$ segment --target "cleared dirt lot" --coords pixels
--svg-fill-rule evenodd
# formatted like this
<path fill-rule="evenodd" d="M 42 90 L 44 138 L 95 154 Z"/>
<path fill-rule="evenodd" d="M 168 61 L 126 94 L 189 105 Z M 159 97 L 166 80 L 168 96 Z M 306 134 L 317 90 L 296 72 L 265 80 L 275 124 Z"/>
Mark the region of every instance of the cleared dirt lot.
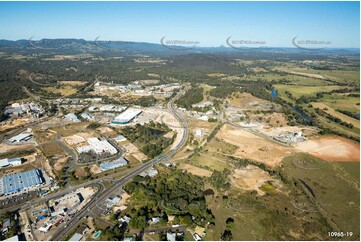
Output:
<path fill-rule="evenodd" d="M 0 153 L 4 153 L 16 151 L 26 149 L 33 148 L 36 146 L 32 143 L 28 143 L 28 142 L 23 144 L 19 144 L 9 145 L 4 143 L 0 144 Z"/>
<path fill-rule="evenodd" d="M 258 98 L 249 93 L 237 93 L 230 101 L 232 106 L 238 107 L 245 110 L 266 110 L 271 109 L 271 106 L 280 106 L 263 99 Z"/>
<path fill-rule="evenodd" d="M 93 165 L 90 166 L 90 171 L 92 174 L 96 174 L 101 173 L 101 170 L 98 165 L 93 164 Z"/>
<path fill-rule="evenodd" d="M 86 82 L 80 81 L 59 81 L 59 84 L 62 85 L 68 85 L 77 86 L 81 86 L 86 84 Z"/>
<path fill-rule="evenodd" d="M 319 158 L 328 161 L 348 161 L 359 162 L 360 152 L 360 145 L 352 141 L 341 137 L 335 136 L 328 136 L 324 137 L 299 143 L 294 146 L 301 151 L 306 152 Z"/>
<path fill-rule="evenodd" d="M 127 141 L 123 141 L 125 142 L 121 142 L 120 146 L 125 149 L 126 153 L 127 153 L 131 154 L 134 158 L 141 162 L 142 162 L 148 159 L 148 157 L 143 153 L 134 145 L 131 143 Z"/>
<path fill-rule="evenodd" d="M 351 124 L 358 128 L 360 128 L 360 124 L 359 120 L 357 120 L 353 118 L 339 112 L 338 112 L 332 108 L 322 103 L 318 103 L 312 102 L 311 104 L 315 107 L 322 109 L 322 111 L 325 107 L 327 110 L 323 110 L 327 113 L 341 119 L 341 120 Z"/>
<path fill-rule="evenodd" d="M 232 184 L 239 188 L 247 190 L 255 190 L 259 195 L 263 195 L 266 193 L 265 192 L 259 189 L 265 182 L 272 181 L 276 184 L 276 180 L 275 180 L 266 172 L 255 166 L 249 165 L 248 166 L 241 169 L 235 169 L 234 172 L 235 173 L 231 176 L 231 180 Z"/>
<path fill-rule="evenodd" d="M 288 121 L 283 113 L 274 113 L 276 112 L 270 113 L 265 113 L 256 114 L 251 112 L 247 112 L 248 117 L 249 115 L 249 119 L 252 123 L 252 121 L 266 122 L 267 125 L 271 127 L 280 127 L 287 126 Z"/>
<path fill-rule="evenodd" d="M 179 167 L 180 169 L 185 170 L 194 175 L 206 177 L 210 177 L 211 176 L 213 172 L 212 172 L 208 170 L 204 169 L 191 165 L 182 163 Z"/>
<path fill-rule="evenodd" d="M 294 153 L 294 149 L 290 147 L 285 147 L 255 135 L 239 128 L 234 127 L 230 125 L 226 124 L 221 129 L 216 136 L 222 140 L 239 147 L 233 155 L 240 157 L 245 158 L 251 159 L 265 164 L 271 166 L 278 166 L 284 157 Z"/>

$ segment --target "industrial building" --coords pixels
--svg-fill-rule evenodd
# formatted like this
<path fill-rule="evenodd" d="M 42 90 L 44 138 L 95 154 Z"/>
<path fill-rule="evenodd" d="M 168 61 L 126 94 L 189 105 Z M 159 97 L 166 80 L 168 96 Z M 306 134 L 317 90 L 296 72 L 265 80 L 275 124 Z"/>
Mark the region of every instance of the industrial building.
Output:
<path fill-rule="evenodd" d="M 126 141 L 127 140 L 124 136 L 120 135 L 118 135 L 115 139 L 114 137 L 114 141 L 119 142 Z"/>
<path fill-rule="evenodd" d="M 117 204 L 121 199 L 121 197 L 119 196 L 114 196 L 116 197 L 106 199 L 106 200 L 105 202 L 107 207 L 110 208 Z"/>
<path fill-rule="evenodd" d="M 4 240 L 5 241 L 19 241 L 19 236 L 17 235 L 14 236 Z"/>
<path fill-rule="evenodd" d="M 78 233 L 76 233 L 67 241 L 80 241 L 82 239 L 83 235 Z"/>
<path fill-rule="evenodd" d="M 127 110 L 118 115 L 113 119 L 112 124 L 126 124 L 133 120 L 136 117 L 142 112 L 141 110 L 133 109 L 127 109 Z"/>
<path fill-rule="evenodd" d="M 112 162 L 111 162 L 100 164 L 100 168 L 102 171 L 106 171 L 112 169 L 114 169 L 118 167 L 127 165 L 128 163 L 128 162 L 125 158 L 121 157 L 120 158 Z"/>
<path fill-rule="evenodd" d="M 88 146 L 84 146 L 80 147 L 77 148 L 78 153 L 85 153 L 90 151 L 94 151 L 97 154 L 109 153 L 109 154 L 113 155 L 117 153 L 117 149 L 110 144 L 107 140 L 101 140 L 98 138 L 91 138 L 87 139 L 87 141 L 89 144 Z"/>
<path fill-rule="evenodd" d="M 153 168 L 150 168 L 146 171 L 142 172 L 139 176 L 144 177 L 148 176 L 151 177 L 155 176 L 159 173 L 158 172 L 157 170 Z"/>
<path fill-rule="evenodd" d="M 17 135 L 9 139 L 9 142 L 13 143 L 17 143 L 24 142 L 28 140 L 32 137 L 32 134 L 21 134 Z"/>
<path fill-rule="evenodd" d="M 22 159 L 20 158 L 8 158 L 4 159 L 1 159 L 0 162 L 0 167 L 4 167 L 13 166 L 21 165 L 22 163 Z"/>
<path fill-rule="evenodd" d="M 40 170 L 35 169 L 27 171 L 18 173 L 5 176 L 0 180 L 0 194 L 7 195 L 14 193 L 19 192 L 23 190 L 43 184 L 44 180 Z"/>
<path fill-rule="evenodd" d="M 84 112 L 80 114 L 81 117 L 86 120 L 92 120 L 94 117 L 86 112 Z"/>
<path fill-rule="evenodd" d="M 209 101 L 205 101 L 207 102 L 204 102 L 192 105 L 194 107 L 200 108 L 204 108 L 210 106 L 214 105 L 213 104 L 213 103 Z"/>
<path fill-rule="evenodd" d="M 64 119 L 70 121 L 77 123 L 81 122 L 78 118 L 74 113 L 70 113 L 66 115 L 65 115 Z"/>

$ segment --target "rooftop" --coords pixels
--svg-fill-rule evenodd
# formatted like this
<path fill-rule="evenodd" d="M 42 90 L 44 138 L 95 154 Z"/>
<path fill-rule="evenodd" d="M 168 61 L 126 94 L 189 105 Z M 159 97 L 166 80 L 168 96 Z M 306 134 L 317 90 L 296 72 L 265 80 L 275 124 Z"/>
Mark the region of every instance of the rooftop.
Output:
<path fill-rule="evenodd" d="M 113 119 L 113 123 L 125 123 L 129 122 L 142 112 L 142 110 L 134 109 L 127 109 L 127 110 L 118 115 Z"/>
<path fill-rule="evenodd" d="M 31 134 L 19 134 L 9 139 L 10 142 L 19 142 L 23 140 L 31 137 L 33 135 Z"/>
<path fill-rule="evenodd" d="M 120 158 L 112 162 L 111 162 L 100 164 L 100 168 L 103 172 L 104 171 L 117 168 L 117 167 L 124 166 L 128 164 L 128 162 L 125 158 L 121 157 Z"/>
<path fill-rule="evenodd" d="M 78 233 L 76 233 L 67 241 L 80 241 L 82 239 L 83 235 Z"/>
<path fill-rule="evenodd" d="M 14 192 L 18 192 L 27 188 L 28 188 L 39 185 L 43 183 L 43 179 L 41 174 L 39 170 L 33 169 L 34 170 L 29 170 L 27 171 L 9 175 L 3 177 L 0 183 L 0 193 L 2 193 L 6 195 Z"/>

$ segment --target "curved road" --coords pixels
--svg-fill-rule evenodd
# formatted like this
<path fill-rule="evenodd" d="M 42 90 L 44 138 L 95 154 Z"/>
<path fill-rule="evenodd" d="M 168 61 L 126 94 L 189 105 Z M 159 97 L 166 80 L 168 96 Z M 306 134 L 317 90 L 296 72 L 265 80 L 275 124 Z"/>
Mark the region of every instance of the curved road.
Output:
<path fill-rule="evenodd" d="M 176 109 L 173 106 L 174 101 L 179 98 L 179 96 L 183 95 L 183 92 L 180 92 L 169 102 L 167 106 L 169 110 L 171 110 L 181 124 L 182 128 L 184 129 L 183 136 L 181 140 L 178 145 L 167 152 L 158 156 L 144 164 L 135 170 L 123 177 L 117 180 L 103 191 L 98 193 L 91 202 L 88 203 L 82 210 L 78 212 L 66 226 L 63 224 L 59 225 L 58 231 L 55 233 L 51 239 L 53 241 L 60 241 L 69 234 L 72 230 L 78 224 L 82 218 L 86 217 L 96 206 L 96 203 L 102 202 L 118 189 L 124 185 L 134 177 L 138 175 L 160 162 L 169 158 L 181 149 L 186 144 L 189 132 L 188 125 L 185 119 L 177 113 Z"/>

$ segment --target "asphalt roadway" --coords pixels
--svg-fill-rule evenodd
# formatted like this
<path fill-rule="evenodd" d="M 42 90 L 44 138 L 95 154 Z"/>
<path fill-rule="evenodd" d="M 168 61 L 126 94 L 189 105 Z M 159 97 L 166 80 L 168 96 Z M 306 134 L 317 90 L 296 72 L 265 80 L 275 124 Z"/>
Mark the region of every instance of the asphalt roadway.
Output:
<path fill-rule="evenodd" d="M 105 188 L 97 193 L 93 198 L 82 210 L 75 214 L 73 218 L 66 224 L 60 224 L 58 227 L 56 232 L 51 239 L 53 241 L 60 241 L 66 237 L 77 225 L 84 218 L 89 214 L 93 215 L 99 215 L 102 211 L 97 207 L 97 203 L 102 203 L 118 189 L 121 189 L 123 185 L 130 181 L 133 177 L 138 175 L 160 162 L 166 160 L 172 156 L 181 149 L 186 144 L 189 132 L 188 125 L 185 119 L 178 114 L 176 110 L 173 106 L 174 101 L 180 96 L 184 93 L 180 92 L 169 102 L 167 106 L 169 110 L 173 113 L 181 124 L 182 128 L 184 129 L 183 136 L 180 143 L 178 145 L 167 152 L 158 156 L 151 160 L 145 163 L 141 166 L 130 173 L 121 178 L 114 181 L 109 187 Z"/>

